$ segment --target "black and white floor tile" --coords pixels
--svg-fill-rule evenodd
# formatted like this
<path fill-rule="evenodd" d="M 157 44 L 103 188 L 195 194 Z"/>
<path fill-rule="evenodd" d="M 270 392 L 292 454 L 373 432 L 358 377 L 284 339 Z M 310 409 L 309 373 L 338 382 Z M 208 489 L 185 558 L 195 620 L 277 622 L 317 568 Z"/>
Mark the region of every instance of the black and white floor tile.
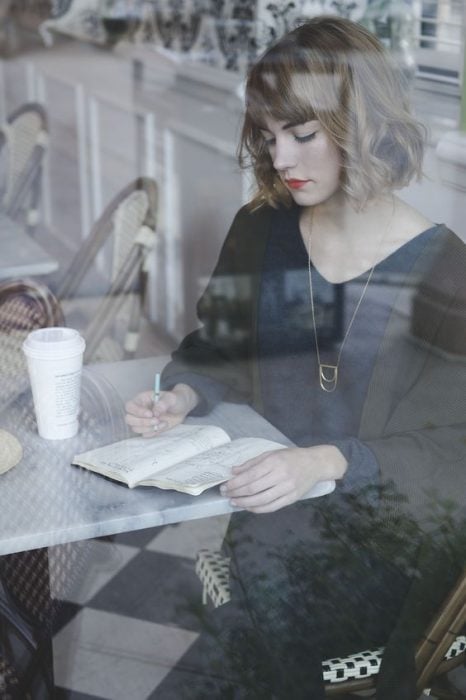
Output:
<path fill-rule="evenodd" d="M 228 516 L 221 516 L 118 535 L 91 541 L 88 547 L 85 574 L 60 606 L 53 643 L 54 650 L 55 700 L 163 700 L 158 686 L 198 636 L 202 605 L 202 587 L 193 570 L 196 552 L 201 548 L 218 549 L 227 526 Z M 463 668 L 457 668 L 450 674 L 456 686 L 466 693 L 466 676 Z M 177 668 L 177 673 L 184 675 L 194 669 Z M 50 549 L 49 554 L 53 565 L 54 550 Z"/>
<path fill-rule="evenodd" d="M 217 517 L 119 535 L 89 542 L 88 563 L 84 577 L 63 603 L 54 637 L 54 668 L 57 700 L 146 700 L 154 694 L 158 685 L 197 637 L 202 603 L 201 585 L 194 572 L 194 562 L 197 551 L 202 547 L 219 548 L 227 523 L 227 517 Z"/>

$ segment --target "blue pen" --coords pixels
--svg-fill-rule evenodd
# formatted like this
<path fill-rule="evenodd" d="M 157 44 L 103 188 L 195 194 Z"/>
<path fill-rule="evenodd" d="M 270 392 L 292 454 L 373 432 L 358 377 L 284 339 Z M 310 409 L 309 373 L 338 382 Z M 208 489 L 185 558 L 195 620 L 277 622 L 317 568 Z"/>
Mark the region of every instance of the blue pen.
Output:
<path fill-rule="evenodd" d="M 154 395 L 153 400 L 154 404 L 158 402 L 160 397 L 160 373 L 156 373 L 155 375 L 154 388 Z"/>

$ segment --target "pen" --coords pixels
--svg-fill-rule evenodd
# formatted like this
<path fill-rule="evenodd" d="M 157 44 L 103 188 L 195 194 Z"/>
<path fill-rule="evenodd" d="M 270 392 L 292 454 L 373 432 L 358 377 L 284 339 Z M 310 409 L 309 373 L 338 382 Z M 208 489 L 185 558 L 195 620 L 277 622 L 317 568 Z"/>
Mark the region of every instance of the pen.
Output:
<path fill-rule="evenodd" d="M 160 373 L 157 372 L 155 375 L 154 386 L 154 391 L 153 400 L 154 404 L 158 402 L 160 397 Z"/>

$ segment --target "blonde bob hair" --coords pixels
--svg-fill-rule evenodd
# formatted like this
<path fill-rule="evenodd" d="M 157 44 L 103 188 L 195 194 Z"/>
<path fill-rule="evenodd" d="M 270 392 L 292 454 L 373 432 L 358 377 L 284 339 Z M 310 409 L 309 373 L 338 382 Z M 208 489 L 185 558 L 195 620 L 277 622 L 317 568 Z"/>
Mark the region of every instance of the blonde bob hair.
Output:
<path fill-rule="evenodd" d="M 415 176 L 420 177 L 425 137 L 424 128 L 410 114 L 405 80 L 375 36 L 363 27 L 348 20 L 331 16 L 322 16 L 311 19 L 287 34 L 265 52 L 249 71 L 246 87 L 246 110 L 239 148 L 240 165 L 254 169 L 258 190 L 251 204 L 290 205 L 292 198 L 275 170 L 262 133 L 267 118 L 297 125 L 316 119 L 340 151 L 342 162 L 342 187 L 358 209 L 374 197 L 404 186 Z"/>

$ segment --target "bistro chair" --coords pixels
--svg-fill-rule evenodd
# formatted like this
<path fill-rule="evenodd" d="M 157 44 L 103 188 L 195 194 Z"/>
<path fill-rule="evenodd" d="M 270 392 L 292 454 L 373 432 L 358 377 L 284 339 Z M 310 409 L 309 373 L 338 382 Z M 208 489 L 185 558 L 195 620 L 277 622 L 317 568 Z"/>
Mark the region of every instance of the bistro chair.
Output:
<path fill-rule="evenodd" d="M 40 104 L 34 103 L 26 103 L 10 114 L 5 122 L 0 128 L 0 155 L 2 159 L 3 176 L 3 191 L 0 202 L 0 209 L 13 219 L 23 219 L 30 230 L 34 231 L 39 219 L 39 208 L 42 178 L 42 167 L 48 141 L 48 129 L 46 112 Z"/>
<path fill-rule="evenodd" d="M 86 275 L 91 269 L 104 245 L 110 241 L 113 245 L 110 282 L 108 289 L 88 324 L 81 331 L 86 341 L 85 362 L 96 361 L 113 361 L 134 356 L 139 340 L 141 318 L 146 296 L 148 255 L 156 244 L 157 185 L 154 180 L 146 177 L 139 177 L 125 188 L 110 202 L 76 255 L 58 288 L 57 295 L 67 316 L 67 309 L 71 310 L 71 302 L 82 301 L 83 306 L 89 305 L 90 299 L 84 296 L 77 301 L 76 296 Z M 129 308 L 126 312 L 126 328 L 123 341 L 115 340 L 112 333 L 119 314 L 127 304 Z"/>
<path fill-rule="evenodd" d="M 465 570 L 426 632 L 416 651 L 417 688 L 419 695 L 423 692 L 447 700 L 464 700 L 466 696 L 453 690 L 437 687 L 437 683 L 447 672 L 460 665 L 466 663 L 466 570 Z M 326 659 L 322 665 L 323 676 L 325 683 L 326 696 L 330 697 L 355 693 L 375 688 L 375 682 L 381 665 L 384 649 L 366 650 L 341 658 Z M 219 552 L 203 549 L 198 552 L 196 560 L 196 572 L 203 585 L 203 603 L 206 604 L 209 598 L 216 607 L 228 602 L 230 598 L 229 569 L 230 561 Z"/>
<path fill-rule="evenodd" d="M 63 325 L 64 320 L 59 303 L 47 287 L 33 280 L 20 280 L 0 283 L 0 410 L 29 386 L 27 370 L 25 359 L 21 349 L 22 344 L 29 332 L 38 328 Z"/>

